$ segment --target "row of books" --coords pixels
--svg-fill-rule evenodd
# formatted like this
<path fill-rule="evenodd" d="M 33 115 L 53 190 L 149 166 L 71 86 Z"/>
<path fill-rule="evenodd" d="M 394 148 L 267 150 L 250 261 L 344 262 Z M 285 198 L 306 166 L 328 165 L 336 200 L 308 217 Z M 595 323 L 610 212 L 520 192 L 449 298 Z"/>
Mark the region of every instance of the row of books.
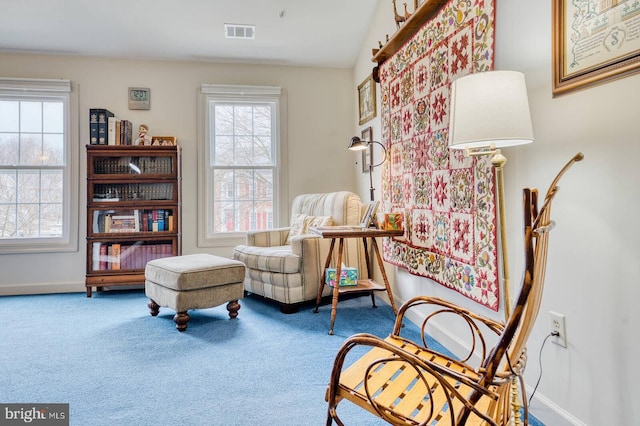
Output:
<path fill-rule="evenodd" d="M 93 233 L 116 233 L 139 232 L 174 232 L 174 218 L 171 209 L 154 209 L 152 210 L 143 210 L 121 211 L 111 210 L 94 212 Z"/>
<path fill-rule="evenodd" d="M 145 183 L 141 184 L 137 183 L 112 183 L 108 184 L 94 184 L 93 202 L 100 202 L 133 201 L 139 200 L 158 201 L 158 200 L 167 201 L 173 200 L 173 184 L 169 183 Z"/>
<path fill-rule="evenodd" d="M 97 157 L 94 161 L 94 174 L 171 174 L 173 171 L 173 161 L 172 157 L 167 156 L 165 157 Z"/>
<path fill-rule="evenodd" d="M 101 271 L 110 270 L 123 270 L 144 269 L 147 262 L 156 259 L 173 256 L 172 243 L 166 243 L 147 245 L 136 243 L 128 245 L 117 243 L 109 243 L 93 242 L 92 261 L 92 269 Z"/>
<path fill-rule="evenodd" d="M 131 122 L 127 120 L 120 120 L 109 110 L 101 108 L 91 108 L 89 124 L 90 132 L 90 145 L 131 145 L 134 143 L 133 136 L 133 127 Z"/>

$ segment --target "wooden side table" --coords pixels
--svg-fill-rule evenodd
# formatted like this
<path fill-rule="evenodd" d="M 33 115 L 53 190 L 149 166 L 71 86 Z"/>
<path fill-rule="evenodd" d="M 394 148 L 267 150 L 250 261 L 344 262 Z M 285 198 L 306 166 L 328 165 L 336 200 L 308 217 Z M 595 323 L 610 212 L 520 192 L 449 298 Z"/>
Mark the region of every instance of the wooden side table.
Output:
<path fill-rule="evenodd" d="M 330 267 L 336 240 L 339 240 L 337 261 L 335 266 L 336 272 L 336 281 L 339 282 L 341 272 L 342 258 L 345 238 L 361 238 L 363 242 L 367 267 L 367 278 L 359 279 L 356 286 L 342 286 L 336 285 L 333 289 L 332 299 L 331 322 L 329 334 L 333 335 L 339 295 L 344 293 L 365 292 L 370 292 L 375 307 L 374 291 L 386 291 L 388 295 L 393 311 L 397 315 L 397 310 L 375 237 L 384 237 L 403 236 L 404 230 L 385 230 L 370 228 L 362 228 L 350 226 L 331 226 L 329 227 L 312 227 L 310 231 L 324 238 L 331 238 L 330 247 L 319 288 L 314 312 L 317 313 L 321 300 L 323 290 L 325 285 L 326 269 Z M 372 278 L 372 272 L 367 247 L 367 238 L 371 239 L 371 245 L 383 278 L 384 285 L 375 282 Z"/>

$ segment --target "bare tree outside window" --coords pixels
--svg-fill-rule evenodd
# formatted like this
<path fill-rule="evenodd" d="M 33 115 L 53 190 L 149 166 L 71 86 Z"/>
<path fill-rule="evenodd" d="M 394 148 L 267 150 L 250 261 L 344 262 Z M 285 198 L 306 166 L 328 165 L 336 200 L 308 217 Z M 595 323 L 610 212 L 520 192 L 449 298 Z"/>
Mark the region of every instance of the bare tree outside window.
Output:
<path fill-rule="evenodd" d="M 4 99 L 0 95 L 0 239 L 55 238 L 63 235 L 63 176 L 65 168 L 64 157 L 65 124 L 64 100 L 22 100 Z"/>
<path fill-rule="evenodd" d="M 286 132 L 280 133 L 281 123 L 286 122 L 287 109 L 287 98 L 281 87 L 269 86 L 201 84 L 199 111 L 202 121 L 202 133 L 199 162 L 203 172 L 199 175 L 198 198 L 198 245 L 202 247 L 229 247 L 241 243 L 248 231 L 271 229 L 282 225 L 286 219 L 286 171 L 282 167 L 281 161 L 286 161 Z"/>
<path fill-rule="evenodd" d="M 210 161 L 214 196 L 210 199 L 213 225 L 213 231 L 217 233 L 246 231 L 273 227 L 273 191 L 276 161 L 275 162 L 274 142 L 275 104 L 271 102 L 236 103 L 232 102 L 213 102 L 210 111 L 212 118 L 211 122 Z"/>

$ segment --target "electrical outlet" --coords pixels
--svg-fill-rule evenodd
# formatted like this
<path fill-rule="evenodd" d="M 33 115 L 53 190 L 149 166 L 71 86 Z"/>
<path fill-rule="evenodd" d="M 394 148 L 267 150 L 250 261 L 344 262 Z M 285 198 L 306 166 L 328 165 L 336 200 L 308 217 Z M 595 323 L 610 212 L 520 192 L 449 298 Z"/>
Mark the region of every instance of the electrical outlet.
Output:
<path fill-rule="evenodd" d="M 557 332 L 559 334 L 556 336 L 551 337 L 553 343 L 554 343 L 565 348 L 567 347 L 565 317 L 564 315 L 550 311 L 549 313 L 550 323 L 550 332 L 553 333 Z"/>

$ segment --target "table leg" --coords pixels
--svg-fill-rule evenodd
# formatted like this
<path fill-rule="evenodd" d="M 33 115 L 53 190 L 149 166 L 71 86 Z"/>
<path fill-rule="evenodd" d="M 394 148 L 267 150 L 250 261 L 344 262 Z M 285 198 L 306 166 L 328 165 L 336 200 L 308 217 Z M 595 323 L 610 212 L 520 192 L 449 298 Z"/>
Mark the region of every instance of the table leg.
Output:
<path fill-rule="evenodd" d="M 386 289 L 393 311 L 397 316 L 397 310 L 392 293 L 388 279 L 381 256 L 379 252 L 377 243 L 375 239 L 371 237 L 373 250 L 377 259 L 378 263 L 383 279 Z"/>
<path fill-rule="evenodd" d="M 335 239 L 331 239 L 329 251 L 326 260 L 324 269 L 322 275 L 321 273 L 321 278 L 318 291 L 315 308 L 313 312 L 318 313 L 319 306 L 321 302 L 322 294 L 324 289 L 326 278 L 326 269 L 330 266 L 331 262 L 332 255 L 335 244 Z"/>
<path fill-rule="evenodd" d="M 372 279 L 373 277 L 373 266 L 370 259 L 369 254 L 368 246 L 366 237 L 363 237 L 362 240 L 364 249 L 365 261 L 367 269 L 367 278 Z M 372 307 L 375 308 L 377 307 L 375 302 L 375 298 L 374 291 L 370 291 L 370 295 L 372 302 Z"/>
<path fill-rule="evenodd" d="M 364 249 L 365 261 L 367 269 L 367 278 L 373 278 L 372 264 L 371 264 L 369 256 L 369 252 L 368 248 L 367 239 L 368 238 L 364 237 L 362 239 Z"/>
<path fill-rule="evenodd" d="M 336 265 L 336 282 L 333 289 L 332 301 L 331 318 L 331 322 L 330 329 L 328 334 L 333 336 L 334 332 L 334 325 L 337 311 L 337 307 L 339 294 L 339 285 L 341 277 L 341 270 L 342 258 L 344 242 L 344 238 L 340 238 L 339 241 L 338 255 Z"/>

